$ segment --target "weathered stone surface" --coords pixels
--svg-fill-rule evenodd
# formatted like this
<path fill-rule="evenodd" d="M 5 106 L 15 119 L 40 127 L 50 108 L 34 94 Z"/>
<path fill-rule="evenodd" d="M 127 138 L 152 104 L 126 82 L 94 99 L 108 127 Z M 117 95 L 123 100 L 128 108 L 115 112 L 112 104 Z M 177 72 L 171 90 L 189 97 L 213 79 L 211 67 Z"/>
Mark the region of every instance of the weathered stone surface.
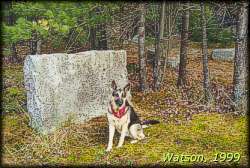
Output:
<path fill-rule="evenodd" d="M 30 124 L 32 127 L 45 134 L 53 131 L 61 125 L 65 120 L 72 119 L 76 122 L 82 122 L 97 116 L 104 115 L 107 110 L 108 101 L 110 98 L 112 92 L 111 87 L 111 82 L 114 78 L 118 85 L 122 87 L 126 85 L 128 81 L 127 77 L 126 60 L 126 52 L 123 50 L 117 51 L 109 50 L 107 51 L 90 51 L 73 54 L 58 53 L 56 54 L 30 55 L 25 59 L 24 65 L 25 87 L 27 91 L 27 106 L 30 117 Z"/>
<path fill-rule="evenodd" d="M 167 60 L 167 64 L 171 67 L 173 68 L 177 68 L 179 65 L 180 61 L 180 57 L 176 57 L 178 58 L 171 58 Z"/>
<path fill-rule="evenodd" d="M 135 35 L 132 39 L 132 42 L 138 44 L 138 41 L 139 35 Z"/>
<path fill-rule="evenodd" d="M 212 52 L 212 57 L 213 59 L 222 60 L 229 60 L 229 61 L 234 59 L 235 51 L 235 49 L 233 48 L 230 48 L 226 49 L 214 49 Z"/>

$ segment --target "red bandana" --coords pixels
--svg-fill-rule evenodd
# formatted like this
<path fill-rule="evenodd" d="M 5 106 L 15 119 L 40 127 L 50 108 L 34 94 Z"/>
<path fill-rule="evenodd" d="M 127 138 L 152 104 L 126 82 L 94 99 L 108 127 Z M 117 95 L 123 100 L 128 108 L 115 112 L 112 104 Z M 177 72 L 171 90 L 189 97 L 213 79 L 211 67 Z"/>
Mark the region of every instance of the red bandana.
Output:
<path fill-rule="evenodd" d="M 124 106 L 121 108 L 116 112 L 115 111 L 113 108 L 112 104 L 111 106 L 111 109 L 114 116 L 118 118 L 121 118 L 123 115 L 124 117 L 124 115 L 126 112 L 126 106 Z"/>

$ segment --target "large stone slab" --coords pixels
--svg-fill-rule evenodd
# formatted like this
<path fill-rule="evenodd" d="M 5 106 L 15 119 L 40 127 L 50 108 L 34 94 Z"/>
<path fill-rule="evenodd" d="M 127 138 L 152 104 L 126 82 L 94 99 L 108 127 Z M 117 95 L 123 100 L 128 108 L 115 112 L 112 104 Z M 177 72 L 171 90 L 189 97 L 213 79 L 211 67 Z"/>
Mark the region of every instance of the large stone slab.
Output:
<path fill-rule="evenodd" d="M 230 61 L 234 59 L 235 52 L 235 48 L 229 48 L 225 49 L 214 49 L 212 52 L 212 58 L 218 60 L 226 60 Z"/>
<path fill-rule="evenodd" d="M 128 81 L 127 77 L 126 60 L 126 52 L 123 50 L 117 51 L 109 50 L 107 51 L 90 51 L 72 54 L 59 53 L 55 54 L 31 55 L 27 56 L 24 63 L 24 67 L 25 87 L 27 91 L 27 106 L 30 117 L 30 125 L 42 133 L 46 134 L 52 132 L 64 122 L 70 119 L 76 122 L 83 122 L 91 118 L 106 114 L 108 102 L 112 93 L 111 86 L 111 82 L 114 78 L 118 85 L 122 87 L 126 85 Z"/>

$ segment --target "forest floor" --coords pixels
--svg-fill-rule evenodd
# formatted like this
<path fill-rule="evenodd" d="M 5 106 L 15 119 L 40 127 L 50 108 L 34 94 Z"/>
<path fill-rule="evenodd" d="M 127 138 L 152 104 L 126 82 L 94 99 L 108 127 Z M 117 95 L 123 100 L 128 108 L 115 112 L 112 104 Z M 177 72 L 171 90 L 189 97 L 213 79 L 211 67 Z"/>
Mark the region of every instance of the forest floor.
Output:
<path fill-rule="evenodd" d="M 108 141 L 108 124 L 105 116 L 96 118 L 84 124 L 74 124 L 69 122 L 52 134 L 46 136 L 38 134 L 28 126 L 29 118 L 27 114 L 25 90 L 23 84 L 23 70 L 21 65 L 3 65 L 3 102 L 4 114 L 2 117 L 2 128 L 3 138 L 2 145 L 3 149 L 2 158 L 3 164 L 10 165 L 58 164 L 61 165 L 78 165 L 86 164 L 97 165 L 101 164 L 108 165 L 136 165 L 149 164 L 172 165 L 176 164 L 187 165 L 207 164 L 208 165 L 214 164 L 233 165 L 240 166 L 248 164 L 247 157 L 247 117 L 236 115 L 230 110 L 230 91 L 232 87 L 233 62 L 209 60 L 211 85 L 214 99 L 209 106 L 202 105 L 202 69 L 201 58 L 194 56 L 189 58 L 188 63 L 188 87 L 181 89 L 176 88 L 177 70 L 168 68 L 166 74 L 166 79 L 161 90 L 156 92 L 150 91 L 146 93 L 138 92 L 136 88 L 138 81 L 134 74 L 129 77 L 133 84 L 133 100 L 136 110 L 139 114 L 142 120 L 149 119 L 156 119 L 160 121 L 160 124 L 149 127 L 144 130 L 146 139 L 135 144 L 130 144 L 130 139 L 126 138 L 123 148 L 115 148 L 109 153 L 104 152 Z M 206 161 L 205 162 L 167 161 L 164 156 L 168 153 L 178 155 L 203 155 Z M 224 152 L 227 154 L 227 159 L 240 160 L 238 161 L 223 161 L 225 158 Z M 117 145 L 119 135 L 115 134 L 114 145 Z M 216 159 L 216 154 L 221 154 L 217 161 L 213 161 Z M 153 81 L 151 75 L 147 76 L 149 81 Z M 152 69 L 148 68 L 148 74 L 150 73 Z M 233 159 L 230 153 L 233 153 Z"/>

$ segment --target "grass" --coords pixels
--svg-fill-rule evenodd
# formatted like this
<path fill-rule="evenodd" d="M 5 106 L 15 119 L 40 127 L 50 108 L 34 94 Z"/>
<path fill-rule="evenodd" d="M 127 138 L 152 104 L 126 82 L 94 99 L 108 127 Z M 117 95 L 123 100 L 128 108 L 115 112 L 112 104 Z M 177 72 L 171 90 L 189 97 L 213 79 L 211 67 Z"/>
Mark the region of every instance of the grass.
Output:
<path fill-rule="evenodd" d="M 107 129 L 106 122 L 97 122 L 96 126 L 89 128 L 88 132 L 83 132 L 88 124 L 70 125 L 59 130 L 55 133 L 48 136 L 41 136 L 28 127 L 28 119 L 25 115 L 17 114 L 6 115 L 4 118 L 4 143 L 3 150 L 4 148 L 3 159 L 4 163 L 9 164 L 40 164 L 44 163 L 75 164 L 132 164 L 156 164 L 154 163 L 164 164 L 163 157 L 164 153 L 187 154 L 203 154 L 209 164 L 213 163 L 214 155 L 218 152 L 236 152 L 241 154 L 241 159 L 239 164 L 247 164 L 247 143 L 246 126 L 247 120 L 243 117 L 234 117 L 228 114 L 206 113 L 194 115 L 192 121 L 178 125 L 173 123 L 165 123 L 162 120 L 159 125 L 150 127 L 145 130 L 146 139 L 136 144 L 130 144 L 128 138 L 125 142 L 125 145 L 119 149 L 114 148 L 111 153 L 106 153 L 105 149 L 107 142 Z M 105 130 L 97 136 L 91 132 L 93 128 L 99 130 Z M 115 136 L 115 145 L 118 141 L 118 135 Z"/>
<path fill-rule="evenodd" d="M 108 140 L 108 135 L 107 120 L 105 116 L 95 118 L 88 122 L 81 124 L 66 124 L 54 133 L 46 136 L 39 134 L 29 127 L 29 119 L 25 105 L 26 97 L 23 85 L 22 66 L 4 66 L 4 88 L 3 95 L 4 115 L 2 116 L 3 132 L 3 151 L 2 160 L 4 165 L 39 165 L 46 164 L 75 165 L 89 164 L 94 165 L 140 165 L 149 164 L 172 165 L 219 164 L 213 161 L 216 153 L 224 152 L 229 153 L 240 153 L 241 157 L 240 162 L 220 162 L 220 164 L 229 165 L 236 165 L 240 166 L 248 164 L 247 145 L 247 118 L 243 116 L 236 116 L 229 113 L 220 114 L 212 110 L 206 110 L 200 111 L 196 108 L 196 104 L 192 106 L 181 99 L 181 91 L 174 87 L 175 80 L 169 80 L 177 78 L 173 72 L 167 72 L 168 79 L 163 90 L 156 92 L 141 93 L 135 91 L 133 94 L 135 109 L 143 120 L 148 119 L 158 119 L 161 123 L 145 129 L 145 134 L 147 138 L 135 144 L 130 144 L 130 139 L 126 138 L 123 148 L 113 148 L 112 152 L 106 154 L 105 150 Z M 164 155 L 168 153 L 173 153 L 179 155 L 184 154 L 188 155 L 198 154 L 202 154 L 206 160 L 206 163 L 188 162 L 164 162 Z M 114 140 L 114 145 L 117 145 L 119 136 L 117 133 Z M 190 114 L 190 118 L 187 118 L 186 114 Z M 168 98 L 168 103 L 165 102 Z"/>

